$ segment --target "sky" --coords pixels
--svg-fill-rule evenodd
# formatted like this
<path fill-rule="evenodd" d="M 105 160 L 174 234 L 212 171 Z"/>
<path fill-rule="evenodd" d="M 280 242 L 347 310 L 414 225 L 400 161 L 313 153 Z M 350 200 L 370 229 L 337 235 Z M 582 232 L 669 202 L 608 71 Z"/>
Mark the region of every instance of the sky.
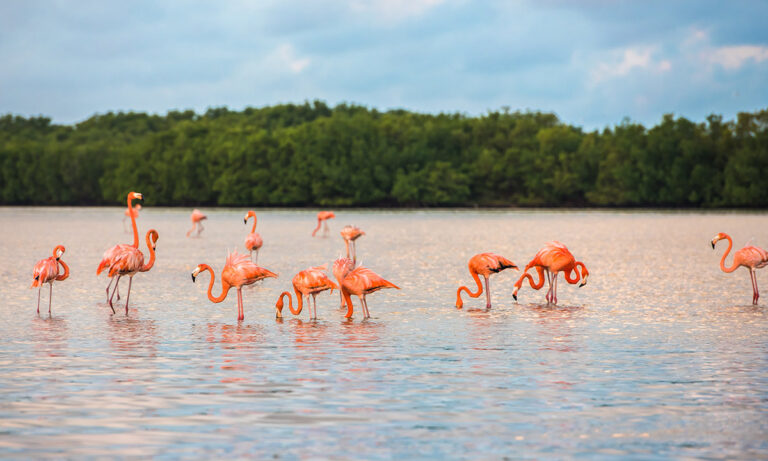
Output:
<path fill-rule="evenodd" d="M 457 112 L 472 116 L 503 109 L 554 112 L 564 122 L 591 130 L 619 124 L 626 118 L 652 127 L 667 112 L 701 122 L 712 112 L 733 120 L 737 113 L 768 109 L 768 1 L 667 0 L 663 1 L 553 0 L 525 1 L 410 0 L 114 1 L 90 0 L 7 0 L 0 2 L 0 114 L 51 117 L 55 123 L 75 123 L 108 111 L 136 111 L 164 114 L 168 111 L 226 106 L 233 110 L 318 99 L 333 105 L 346 102 L 383 110 L 404 109 L 428 113 Z"/>

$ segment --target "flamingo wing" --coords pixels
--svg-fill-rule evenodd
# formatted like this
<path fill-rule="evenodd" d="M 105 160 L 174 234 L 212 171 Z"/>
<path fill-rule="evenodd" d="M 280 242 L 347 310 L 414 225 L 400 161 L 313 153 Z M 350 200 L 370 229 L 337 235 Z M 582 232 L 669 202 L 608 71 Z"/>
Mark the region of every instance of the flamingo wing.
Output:
<path fill-rule="evenodd" d="M 768 252 L 761 248 L 754 246 L 747 246 L 737 251 L 734 256 L 734 259 L 740 259 L 741 264 L 753 268 L 761 268 L 768 265 Z"/>
<path fill-rule="evenodd" d="M 55 279 L 58 275 L 58 264 L 54 257 L 50 257 L 39 261 L 35 265 L 33 271 L 33 279 L 32 287 L 38 287 Z"/>
<path fill-rule="evenodd" d="M 262 245 L 263 241 L 261 237 L 258 233 L 255 232 L 250 234 L 246 237 L 245 242 L 246 249 L 251 250 L 255 250 L 259 249 Z"/>
<path fill-rule="evenodd" d="M 384 288 L 394 288 L 398 289 L 400 288 L 388 281 L 364 266 L 359 266 L 347 275 L 343 281 L 343 285 L 349 292 L 357 295 L 362 294 L 366 294 L 374 292 Z"/>
<path fill-rule="evenodd" d="M 117 274 L 123 275 L 138 272 L 142 267 L 144 263 L 144 254 L 139 250 L 131 246 L 127 246 L 127 248 L 124 248 L 115 255 L 110 266 L 110 276 Z"/>

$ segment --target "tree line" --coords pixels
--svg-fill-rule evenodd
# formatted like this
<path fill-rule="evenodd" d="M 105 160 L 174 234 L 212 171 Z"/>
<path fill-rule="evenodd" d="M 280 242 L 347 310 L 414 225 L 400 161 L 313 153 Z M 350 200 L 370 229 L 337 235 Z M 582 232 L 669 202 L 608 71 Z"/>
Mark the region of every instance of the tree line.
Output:
<path fill-rule="evenodd" d="M 418 113 L 402 110 L 380 111 L 356 105 L 341 104 L 334 107 L 318 101 L 233 111 L 215 107 L 200 115 L 192 111 L 170 111 L 165 116 L 131 112 L 96 115 L 76 125 L 54 125 L 48 117 L 0 116 L 0 205 L 94 205 L 122 203 L 128 190 L 142 191 L 148 205 L 295 206 L 535 206 L 768 207 L 768 110 L 740 114 L 730 122 L 715 114 L 700 124 L 667 114 L 651 129 L 627 120 L 602 130 L 588 132 L 562 122 L 553 113 L 493 111 L 481 116 Z"/>

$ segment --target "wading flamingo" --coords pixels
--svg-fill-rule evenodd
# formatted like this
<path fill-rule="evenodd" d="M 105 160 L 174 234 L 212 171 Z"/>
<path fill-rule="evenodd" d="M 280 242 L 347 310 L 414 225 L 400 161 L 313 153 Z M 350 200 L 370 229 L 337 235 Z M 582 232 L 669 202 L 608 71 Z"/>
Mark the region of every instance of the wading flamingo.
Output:
<path fill-rule="evenodd" d="M 346 248 L 346 257 L 350 259 L 350 241 L 352 245 L 352 259 L 353 263 L 356 263 L 356 239 L 366 234 L 355 226 L 347 225 L 339 232 L 344 240 Z"/>
<path fill-rule="evenodd" d="M 253 262 L 256 263 L 258 259 L 258 253 L 260 248 L 262 247 L 263 241 L 259 233 L 255 232 L 256 227 L 257 223 L 257 219 L 255 211 L 249 211 L 244 218 L 244 224 L 247 224 L 249 218 L 253 216 L 254 222 L 250 235 L 249 233 L 245 240 L 245 245 L 246 249 L 250 252 L 251 259 L 253 260 L 253 252 L 256 251 L 256 260 Z"/>
<path fill-rule="evenodd" d="M 230 289 L 234 286 L 237 290 L 238 302 L 238 320 L 244 320 L 244 314 L 241 288 L 246 285 L 249 285 L 268 277 L 278 278 L 277 274 L 258 266 L 249 260 L 247 255 L 240 255 L 235 251 L 227 256 L 226 262 L 221 275 L 222 293 L 217 297 L 212 296 L 212 290 L 214 283 L 215 275 L 213 269 L 206 264 L 199 264 L 192 273 L 192 279 L 194 283 L 199 273 L 205 270 L 210 271 L 211 277 L 207 294 L 210 301 L 215 303 L 219 303 L 225 300 Z"/>
<path fill-rule="evenodd" d="M 65 262 L 60 259 L 65 251 L 65 246 L 59 245 L 53 249 L 53 256 L 39 261 L 35 264 L 33 272 L 33 281 L 31 287 L 38 287 L 38 297 L 37 312 L 39 315 L 40 294 L 42 285 L 46 283 L 50 284 L 49 293 L 49 316 L 51 313 L 52 287 L 53 281 L 62 281 L 69 277 L 69 268 Z M 60 276 L 58 266 L 59 262 L 63 266 L 64 272 Z"/>
<path fill-rule="evenodd" d="M 317 215 L 317 221 L 318 219 L 317 227 L 313 230 L 312 234 L 313 238 L 322 225 L 324 226 L 324 235 L 328 235 L 329 229 L 327 221 L 329 219 L 335 218 L 335 214 L 331 211 L 320 211 Z"/>
<path fill-rule="evenodd" d="M 469 261 L 468 266 L 470 274 L 476 283 L 477 290 L 476 293 L 471 292 L 467 286 L 462 286 L 458 288 L 457 293 L 456 308 L 463 308 L 461 296 L 462 291 L 466 292 L 470 297 L 477 298 L 483 293 L 483 287 L 478 275 L 482 275 L 485 281 L 486 301 L 486 308 L 491 308 L 491 297 L 489 283 L 489 277 L 492 273 L 496 273 L 504 270 L 510 268 L 518 269 L 518 267 L 511 261 L 499 255 L 491 253 L 483 253 L 472 256 Z"/>
<path fill-rule="evenodd" d="M 122 276 L 129 276 L 129 282 L 128 293 L 126 297 L 125 308 L 126 316 L 128 313 L 128 307 L 133 276 L 139 272 L 147 272 L 153 267 L 155 260 L 156 243 L 159 237 L 158 232 L 152 228 L 146 235 L 146 242 L 150 256 L 149 260 L 145 265 L 143 253 L 137 248 L 130 246 L 125 246 L 120 249 L 114 257 L 110 266 L 109 275 L 111 278 L 117 276 L 115 287 L 112 294 L 109 299 L 109 304 L 115 314 L 112 300 L 118 289 L 119 281 Z"/>
<path fill-rule="evenodd" d="M 311 267 L 296 274 L 292 280 L 293 287 L 297 300 L 297 310 L 293 309 L 292 298 L 290 292 L 285 291 L 280 294 L 276 303 L 276 318 L 282 318 L 283 298 L 287 296 L 289 303 L 289 309 L 293 315 L 299 315 L 303 308 L 303 297 L 307 298 L 307 305 L 310 312 L 310 319 L 316 319 L 316 295 L 324 291 L 338 289 L 338 286 L 329 279 L 325 272 L 327 265 L 321 265 L 323 266 Z M 309 304 L 309 296 L 312 295 L 312 305 Z"/>
<path fill-rule="evenodd" d="M 549 288 L 545 298 L 548 303 L 557 304 L 557 277 L 561 271 L 566 281 L 571 284 L 575 284 L 581 281 L 579 287 L 586 285 L 589 273 L 585 265 L 581 261 L 576 261 L 574 257 L 564 244 L 556 241 L 547 243 L 526 266 L 523 274 L 514 285 L 513 298 L 517 301 L 517 294 L 523 283 L 524 279 L 528 278 L 531 288 L 538 289 L 543 286 L 542 273 L 546 273 Z M 526 273 L 531 268 L 535 268 L 539 276 L 539 283 L 534 284 L 532 277 Z M 581 267 L 581 274 L 579 274 L 577 267 Z"/>
<path fill-rule="evenodd" d="M 739 267 L 742 266 L 749 270 L 753 293 L 753 305 L 758 305 L 759 294 L 755 270 L 764 267 L 768 264 L 768 251 L 758 247 L 749 245 L 742 248 L 734 253 L 732 264 L 730 267 L 725 267 L 725 260 L 732 248 L 733 244 L 731 237 L 727 234 L 723 233 L 718 233 L 711 241 L 712 248 L 715 249 L 715 244 L 719 241 L 724 239 L 728 241 L 728 246 L 720 261 L 720 268 L 723 272 L 730 273 L 734 271 Z"/>
<path fill-rule="evenodd" d="M 139 236 L 136 224 L 136 216 L 132 212 L 130 216 L 131 220 L 134 240 L 132 245 L 120 244 L 114 246 L 105 251 L 97 269 L 96 275 L 99 275 L 105 268 L 109 268 L 116 255 L 130 246 L 138 249 L 139 243 Z M 130 192 L 127 196 L 127 209 L 133 209 L 132 202 L 134 199 L 143 200 L 143 194 L 136 192 Z M 106 296 L 107 302 L 109 302 L 110 296 L 110 287 L 115 279 L 111 277 L 109 283 L 106 289 Z"/>
<path fill-rule="evenodd" d="M 353 265 L 352 261 L 347 258 L 339 258 L 334 263 L 333 271 L 339 280 L 339 285 L 347 305 L 348 310 L 344 317 L 349 318 L 353 315 L 353 306 L 350 294 L 353 294 L 359 297 L 365 318 L 370 318 L 370 314 L 367 306 L 366 295 L 384 288 L 391 288 L 400 289 L 396 285 L 384 279 L 366 267 L 362 266 L 352 269 Z"/>
<path fill-rule="evenodd" d="M 124 231 L 128 233 L 128 230 L 125 225 L 126 221 L 126 219 L 131 218 L 136 219 L 139 215 L 139 211 L 141 210 L 142 206 L 141 204 L 137 204 L 130 208 L 126 208 L 125 212 L 124 213 L 125 215 L 123 219 L 123 223 Z"/>
<path fill-rule="evenodd" d="M 200 210 L 194 209 L 191 214 L 190 218 L 192 223 L 192 228 L 185 234 L 188 238 L 192 232 L 197 228 L 197 232 L 196 236 L 199 236 L 204 229 L 202 225 L 203 220 L 207 219 L 207 216 L 203 214 Z"/>

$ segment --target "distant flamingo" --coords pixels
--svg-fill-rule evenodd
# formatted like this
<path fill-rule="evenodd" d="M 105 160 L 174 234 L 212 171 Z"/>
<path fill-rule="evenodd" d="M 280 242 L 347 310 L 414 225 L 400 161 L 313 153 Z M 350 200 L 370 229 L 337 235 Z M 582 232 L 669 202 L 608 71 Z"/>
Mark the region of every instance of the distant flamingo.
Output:
<path fill-rule="evenodd" d="M 347 225 L 339 232 L 344 240 L 346 248 L 346 257 L 350 259 L 350 241 L 352 244 L 352 259 L 353 263 L 356 263 L 356 239 L 366 234 L 355 226 Z"/>
<path fill-rule="evenodd" d="M 317 215 L 317 221 L 318 219 L 317 227 L 313 230 L 312 235 L 314 237 L 319 229 L 320 229 L 321 225 L 324 225 L 324 235 L 328 235 L 329 229 L 327 221 L 329 219 L 335 218 L 335 214 L 331 211 L 320 211 Z"/>
<path fill-rule="evenodd" d="M 206 264 L 199 264 L 192 273 L 192 280 L 195 281 L 198 274 L 205 270 L 210 271 L 211 277 L 208 289 L 208 296 L 209 300 L 215 303 L 219 303 L 225 300 L 229 290 L 233 287 L 237 288 L 238 304 L 238 320 L 244 320 L 244 314 L 241 290 L 243 286 L 252 284 L 265 278 L 271 277 L 278 278 L 277 274 L 258 266 L 249 260 L 247 255 L 240 255 L 236 251 L 229 254 L 221 274 L 222 282 L 222 293 L 217 297 L 212 296 L 212 290 L 214 283 L 215 275 L 213 269 Z"/>
<path fill-rule="evenodd" d="M 203 220 L 207 219 L 207 216 L 203 214 L 200 210 L 194 209 L 190 216 L 192 224 L 192 228 L 185 234 L 188 238 L 197 226 L 197 232 L 196 236 L 199 236 L 204 229 L 202 225 Z"/>
<path fill-rule="evenodd" d="M 733 259 L 731 267 L 725 267 L 725 260 L 732 248 L 733 244 L 731 237 L 727 234 L 723 233 L 718 233 L 711 242 L 713 250 L 717 242 L 724 239 L 728 241 L 728 246 L 720 261 L 720 268 L 723 272 L 730 273 L 736 270 L 738 267 L 743 266 L 749 270 L 753 291 L 753 305 L 758 305 L 759 293 L 755 270 L 764 267 L 768 264 L 768 251 L 758 247 L 749 245 L 742 248 L 734 253 Z"/>
<path fill-rule="evenodd" d="M 114 246 L 105 251 L 101 261 L 97 269 L 97 275 L 101 273 L 104 269 L 109 268 L 113 260 L 119 252 L 123 251 L 130 246 L 138 249 L 139 243 L 139 236 L 136 224 L 136 218 L 138 213 L 135 214 L 131 213 L 130 215 L 132 226 L 134 240 L 132 245 L 120 244 Z M 143 194 L 135 192 L 130 192 L 127 196 L 127 207 L 126 211 L 129 209 L 133 210 L 132 201 L 136 199 L 141 200 L 143 199 Z M 115 279 L 110 276 L 110 281 L 106 289 L 107 302 L 109 302 L 110 296 L 110 287 Z"/>
<path fill-rule="evenodd" d="M 123 219 L 123 223 L 124 231 L 128 233 L 128 231 L 125 226 L 126 219 L 131 218 L 138 218 L 139 214 L 139 212 L 142 208 L 142 204 L 137 204 L 130 208 L 126 208 L 124 213 L 125 215 Z"/>
<path fill-rule="evenodd" d="M 586 267 L 582 262 L 576 261 L 574 257 L 564 244 L 556 241 L 547 243 L 526 266 L 523 274 L 514 285 L 513 298 L 517 301 L 517 294 L 523 283 L 524 279 L 528 278 L 531 287 L 538 290 L 543 286 L 542 273 L 546 273 L 549 288 L 545 298 L 548 303 L 557 304 L 557 277 L 562 271 L 566 281 L 571 284 L 576 284 L 581 280 L 580 288 L 586 285 L 589 273 Z M 539 282 L 535 284 L 531 276 L 526 273 L 531 268 L 535 268 L 539 276 Z M 581 266 L 581 275 L 576 269 Z"/>
<path fill-rule="evenodd" d="M 250 252 L 251 259 L 253 260 L 253 251 L 256 251 L 256 259 L 253 263 L 257 263 L 259 249 L 262 247 L 263 241 L 259 233 L 255 232 L 256 227 L 257 223 L 257 219 L 255 211 L 249 211 L 244 218 L 244 224 L 247 224 L 248 219 L 253 216 L 254 223 L 250 234 L 246 237 L 245 241 L 245 245 L 246 249 Z"/>
<path fill-rule="evenodd" d="M 370 318 L 370 314 L 367 306 L 366 295 L 384 288 L 391 288 L 400 289 L 396 285 L 384 279 L 366 267 L 362 266 L 352 269 L 353 265 L 352 261 L 347 258 L 339 258 L 334 263 L 333 271 L 339 281 L 339 285 L 345 299 L 348 310 L 345 317 L 350 318 L 353 314 L 353 306 L 350 294 L 358 295 L 365 318 Z"/>
<path fill-rule="evenodd" d="M 519 269 L 512 261 L 511 261 L 499 255 L 491 253 L 483 253 L 472 256 L 469 261 L 468 266 L 470 274 L 475 281 L 477 289 L 476 293 L 471 292 L 465 285 L 458 288 L 457 293 L 456 308 L 463 308 L 461 296 L 462 291 L 466 292 L 470 297 L 477 298 L 482 294 L 483 288 L 478 274 L 483 276 L 485 281 L 486 301 L 486 308 L 491 308 L 491 299 L 489 283 L 489 277 L 492 273 L 496 273 L 509 268 Z"/>
<path fill-rule="evenodd" d="M 143 253 L 137 248 L 125 245 L 120 248 L 116 253 L 110 265 L 109 276 L 113 277 L 117 276 L 116 285 L 109 299 L 109 304 L 115 314 L 112 299 L 119 286 L 119 281 L 122 276 L 129 276 L 129 282 L 128 293 L 126 297 L 125 308 L 126 316 L 128 313 L 128 307 L 133 275 L 139 272 L 147 272 L 153 267 L 155 260 L 156 243 L 159 237 L 158 232 L 152 228 L 146 235 L 146 242 L 150 256 L 150 259 L 145 265 Z"/>
<path fill-rule="evenodd" d="M 311 319 L 316 319 L 316 295 L 324 291 L 338 289 L 338 286 L 330 280 L 324 271 L 327 267 L 325 265 L 309 268 L 298 273 L 292 280 L 292 282 L 297 301 L 298 308 L 294 311 L 290 292 L 286 291 L 282 292 L 278 298 L 276 305 L 276 317 L 282 318 L 281 312 L 284 305 L 283 298 L 287 296 L 289 303 L 289 309 L 293 315 L 299 315 L 303 308 L 303 298 L 306 297 Z M 313 299 L 312 307 L 309 304 L 309 296 L 311 295 Z"/>
<path fill-rule="evenodd" d="M 38 299 L 37 312 L 39 315 L 40 294 L 42 285 L 46 283 L 50 284 L 49 293 L 49 316 L 51 313 L 52 287 L 53 281 L 62 281 L 69 277 L 69 268 L 65 262 L 60 259 L 65 251 L 65 246 L 59 245 L 53 249 L 53 256 L 39 261 L 35 264 L 33 272 L 33 281 L 31 287 L 38 287 Z M 64 273 L 60 275 L 58 266 L 59 262 L 63 267 Z"/>

